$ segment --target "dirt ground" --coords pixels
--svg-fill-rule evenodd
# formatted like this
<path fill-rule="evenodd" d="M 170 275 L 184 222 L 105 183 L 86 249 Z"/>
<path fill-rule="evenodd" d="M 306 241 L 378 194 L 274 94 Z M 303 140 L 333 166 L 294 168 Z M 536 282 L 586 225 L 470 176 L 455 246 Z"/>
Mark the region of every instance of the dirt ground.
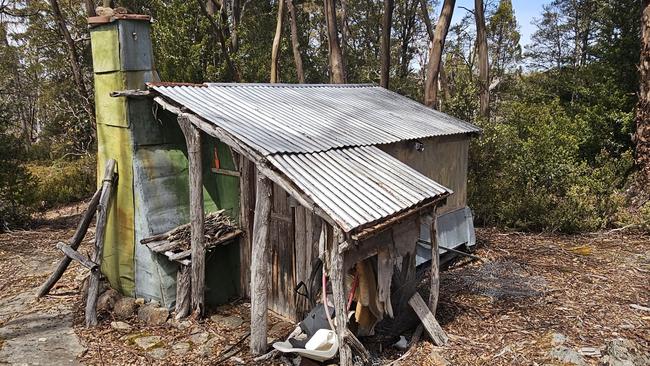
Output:
<path fill-rule="evenodd" d="M 451 339 L 446 347 L 435 347 L 425 339 L 399 364 L 408 365 L 562 365 L 569 364 L 588 365 L 605 364 L 612 341 L 620 339 L 637 348 L 642 355 L 631 366 L 650 359 L 650 237 L 617 232 L 570 236 L 505 232 L 489 229 L 478 229 L 477 236 L 479 244 L 476 252 L 484 261 L 456 260 L 441 274 L 441 296 L 436 316 Z M 30 352 L 29 347 L 15 348 L 16 332 L 1 332 L 19 319 L 32 314 L 72 312 L 70 342 L 79 342 L 81 348 L 68 350 L 79 363 L 102 365 L 129 364 L 251 364 L 247 341 L 249 314 L 248 304 L 240 300 L 212 310 L 205 321 L 169 322 L 160 326 L 147 326 L 135 317 L 126 321 L 130 329 L 118 330 L 111 326 L 112 314 L 100 313 L 100 326 L 91 330 L 84 328 L 79 289 L 85 270 L 74 264 L 48 297 L 33 301 L 33 292 L 48 275 L 60 255 L 54 246 L 57 241 L 66 240 L 72 235 L 83 206 L 79 205 L 47 213 L 31 231 L 16 231 L 0 235 L 0 363 L 14 363 L 17 358 L 3 358 L 3 354 Z M 275 317 L 270 317 L 270 337 L 277 339 L 289 333 L 294 326 Z M 387 364 L 403 354 L 386 343 L 379 354 L 373 354 L 375 364 Z M 92 228 L 80 251 L 87 252 L 93 232 Z M 53 352 L 53 347 L 35 347 L 41 353 Z M 66 332 L 69 326 L 61 319 L 60 332 Z M 67 355 L 63 354 L 55 363 L 66 364 Z M 277 358 L 266 364 L 281 364 L 287 360 Z M 50 336 L 26 340 L 37 343 Z M 20 335 L 30 335 L 30 327 Z"/>

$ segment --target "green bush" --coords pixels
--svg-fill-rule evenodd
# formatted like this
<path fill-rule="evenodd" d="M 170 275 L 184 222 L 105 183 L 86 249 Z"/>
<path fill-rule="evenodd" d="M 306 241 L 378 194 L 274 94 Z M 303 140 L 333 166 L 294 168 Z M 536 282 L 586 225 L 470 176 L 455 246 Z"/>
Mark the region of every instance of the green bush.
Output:
<path fill-rule="evenodd" d="M 479 224 L 507 227 L 524 230 L 573 232 L 598 230 L 612 225 L 615 215 L 623 204 L 618 197 L 624 185 L 624 178 L 632 165 L 632 157 L 629 151 L 615 157 L 603 148 L 598 155 L 586 158 L 581 153 L 590 133 L 589 125 L 584 120 L 568 114 L 558 100 L 544 103 L 534 103 L 517 101 L 504 104 L 500 121 L 485 123 L 479 122 L 484 132 L 483 136 L 472 143 L 468 190 L 469 198 Z"/>
<path fill-rule="evenodd" d="M 36 201 L 36 185 L 37 181 L 29 172 L 24 165 L 25 152 L 19 139 L 11 135 L 0 133 L 0 232 L 12 227 L 21 226 L 28 222 Z"/>
<path fill-rule="evenodd" d="M 36 198 L 41 209 L 45 209 L 60 205 L 76 202 L 92 195 L 96 188 L 96 160 L 94 156 L 87 156 L 71 161 L 63 160 L 55 162 L 51 165 L 37 164 L 33 164 L 29 166 L 30 172 L 38 178 L 39 183 L 36 192 Z"/>

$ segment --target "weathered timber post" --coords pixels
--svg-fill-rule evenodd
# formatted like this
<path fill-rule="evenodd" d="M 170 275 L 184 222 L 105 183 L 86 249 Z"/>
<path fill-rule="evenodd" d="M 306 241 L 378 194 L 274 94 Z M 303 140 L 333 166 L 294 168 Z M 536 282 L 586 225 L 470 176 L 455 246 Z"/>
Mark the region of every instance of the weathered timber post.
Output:
<path fill-rule="evenodd" d="M 251 280 L 250 268 L 251 260 L 252 234 L 253 233 L 251 216 L 251 203 L 253 199 L 254 179 L 254 164 L 244 156 L 240 155 L 239 161 L 240 183 L 240 226 L 243 231 L 243 235 L 240 239 L 240 256 L 241 270 L 240 291 L 242 296 L 249 296 L 251 292 L 250 290 Z"/>
<path fill-rule="evenodd" d="M 437 240 L 437 206 L 434 206 L 432 214 L 432 220 L 430 229 L 432 258 L 431 261 L 430 294 L 429 301 L 429 307 L 431 312 L 435 317 L 439 294 L 439 246 Z"/>
<path fill-rule="evenodd" d="M 336 326 L 336 331 L 339 342 L 339 354 L 340 366 L 345 366 L 352 365 L 352 355 L 350 347 L 346 341 L 347 329 L 347 318 L 346 297 L 344 281 L 345 273 L 344 267 L 343 254 L 339 252 L 339 245 L 344 243 L 343 235 L 339 229 L 335 227 L 333 231 L 333 240 L 331 241 L 330 256 L 330 278 L 332 285 L 333 297 L 335 310 Z"/>
<path fill-rule="evenodd" d="M 190 225 L 191 229 L 191 295 L 192 313 L 197 317 L 201 318 L 205 309 L 204 297 L 205 283 L 205 262 L 204 233 L 204 214 L 202 170 L 201 151 L 201 131 L 189 121 L 190 120 L 182 115 L 178 117 L 178 122 L 185 137 L 187 147 L 189 164 Z"/>
<path fill-rule="evenodd" d="M 186 265 L 180 265 L 177 274 L 177 283 L 176 302 L 175 309 L 176 315 L 175 317 L 177 320 L 185 317 L 190 314 L 191 304 L 191 267 Z"/>
<path fill-rule="evenodd" d="M 99 201 L 96 227 L 95 246 L 95 251 L 93 255 L 92 262 L 101 265 L 101 261 L 105 238 L 108 205 L 112 190 L 115 175 L 116 163 L 114 159 L 109 159 L 106 164 L 103 183 L 102 184 L 102 192 Z M 89 280 L 88 294 L 85 312 L 85 316 L 86 326 L 95 326 L 97 323 L 96 306 L 98 294 L 100 278 L 101 274 L 100 271 L 92 271 Z"/>
<path fill-rule="evenodd" d="M 267 289 L 268 283 L 267 274 L 267 270 L 269 259 L 268 253 L 269 235 L 268 237 L 272 196 L 272 182 L 266 177 L 258 172 L 252 247 L 251 270 L 251 329 L 250 350 L 252 354 L 257 355 L 264 353 L 267 348 Z"/>
<path fill-rule="evenodd" d="M 89 203 L 88 207 L 73 236 L 69 241 L 70 248 L 77 250 L 79 247 L 95 214 L 101 195 L 102 189 L 98 189 Z M 57 268 L 41 287 L 37 295 L 38 298 L 45 296 L 59 280 L 72 261 L 68 256 L 64 256 L 60 261 Z"/>

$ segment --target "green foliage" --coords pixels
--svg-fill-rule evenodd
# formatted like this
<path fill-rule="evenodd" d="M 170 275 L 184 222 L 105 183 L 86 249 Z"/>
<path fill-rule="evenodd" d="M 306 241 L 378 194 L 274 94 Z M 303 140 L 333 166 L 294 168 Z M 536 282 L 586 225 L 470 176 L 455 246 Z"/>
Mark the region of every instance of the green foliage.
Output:
<path fill-rule="evenodd" d="M 36 181 L 24 166 L 24 160 L 25 154 L 23 144 L 16 137 L 0 132 L 0 232 L 9 227 L 21 226 L 28 222 L 36 201 Z"/>
<path fill-rule="evenodd" d="M 648 203 L 630 210 L 630 200 L 624 193 L 633 168 L 630 135 L 634 130 L 634 107 L 637 102 L 640 0 L 549 0 L 536 20 L 537 28 L 523 57 L 518 24 L 511 0 L 487 1 L 486 17 L 490 66 L 490 118 L 478 119 L 478 78 L 474 15 L 458 7 L 445 44 L 439 94 L 442 111 L 484 127 L 484 136 L 474 141 L 471 148 L 469 199 L 479 223 L 531 230 L 583 231 L 637 222 L 650 217 Z M 68 48 L 56 23 L 48 0 L 6 0 L 0 7 L 0 148 L 0 216 L 4 221 L 23 222 L 39 201 L 41 209 L 87 197 L 95 188 L 94 144 L 92 105 L 81 94 L 74 80 Z M 200 6 L 207 1 L 155 0 L 120 0 L 117 4 L 153 17 L 153 40 L 156 68 L 162 80 L 185 82 L 231 82 L 237 80 L 226 61 L 229 54 L 243 82 L 268 82 L 270 72 L 271 46 L 275 31 L 278 7 L 277 0 L 237 0 L 213 3 L 225 5 L 224 9 L 213 9 L 212 22 Z M 348 83 L 379 83 L 379 52 L 383 1 L 338 1 L 337 19 Z M 429 39 L 422 17 L 419 0 L 395 0 L 391 39 L 390 88 L 417 100 L 422 100 Z M 328 47 L 321 0 L 294 0 L 300 52 L 307 83 L 329 83 Z M 78 64 L 89 89 L 92 83 L 90 45 L 83 2 L 59 1 L 65 21 L 78 50 Z M 280 82 L 297 83 L 288 20 L 286 16 L 280 45 L 279 74 Z M 427 0 L 428 12 L 434 24 L 439 7 L 438 0 Z M 241 17 L 235 21 L 236 6 L 241 10 Z"/>
<path fill-rule="evenodd" d="M 611 217 L 616 211 L 618 202 L 615 197 L 622 185 L 622 179 L 633 162 L 629 151 L 614 159 L 604 150 L 596 156 L 592 165 L 581 159 L 580 148 L 584 141 L 583 134 L 588 128 L 577 119 L 571 118 L 557 100 L 543 104 L 512 102 L 503 107 L 503 119 L 497 123 L 480 123 L 484 129 L 484 136 L 472 145 L 470 175 L 469 198 L 479 223 L 529 230 L 544 230 L 570 232 L 601 229 L 611 224 Z"/>
<path fill-rule="evenodd" d="M 39 209 L 45 209 L 72 202 L 76 202 L 91 196 L 96 189 L 96 159 L 92 156 L 88 156 L 70 161 L 64 160 L 57 161 L 52 164 L 30 164 L 29 169 L 30 173 L 37 178 L 39 182 L 35 195 L 35 199 L 39 204 Z"/>

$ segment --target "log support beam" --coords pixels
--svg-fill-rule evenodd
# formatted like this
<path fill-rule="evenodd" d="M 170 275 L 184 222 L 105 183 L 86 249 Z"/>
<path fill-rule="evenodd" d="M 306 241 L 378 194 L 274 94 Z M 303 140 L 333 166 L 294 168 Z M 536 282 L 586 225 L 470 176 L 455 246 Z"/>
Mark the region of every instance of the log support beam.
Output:
<path fill-rule="evenodd" d="M 268 284 L 267 271 L 269 259 L 268 253 L 269 243 L 269 225 L 271 213 L 272 191 L 272 183 L 270 179 L 260 173 L 258 173 L 252 243 L 251 274 L 251 327 L 250 350 L 253 355 L 259 355 L 265 353 L 267 348 L 267 298 L 268 294 L 267 290 Z"/>
<path fill-rule="evenodd" d="M 424 328 L 431 338 L 434 344 L 438 346 L 444 346 L 448 341 L 448 337 L 435 318 L 439 295 L 439 248 L 437 238 L 437 206 L 432 210 L 431 217 L 431 222 L 430 231 L 432 251 L 430 289 L 430 295 L 428 305 L 417 291 L 409 300 L 409 303 L 421 321 Z"/>
<path fill-rule="evenodd" d="M 62 242 L 58 242 L 56 246 L 61 251 L 69 258 L 77 261 L 82 265 L 92 271 L 96 271 L 99 268 L 97 264 L 93 262 L 81 254 L 71 247 Z"/>
<path fill-rule="evenodd" d="M 351 349 L 346 339 L 349 333 L 347 327 L 347 306 L 345 286 L 345 275 L 343 255 L 339 250 L 339 246 L 345 242 L 342 232 L 336 227 L 333 228 L 333 240 L 327 240 L 331 246 L 329 249 L 330 253 L 330 268 L 329 272 L 332 285 L 333 296 L 335 311 L 336 327 L 336 331 L 339 341 L 339 358 L 341 366 L 352 366 L 352 354 Z"/>
<path fill-rule="evenodd" d="M 115 173 L 117 162 L 110 158 L 106 164 L 102 189 L 98 205 L 98 209 L 95 242 L 95 249 L 92 260 L 95 263 L 101 267 L 101 262 L 105 237 L 109 201 L 111 196 L 113 186 L 116 175 Z M 97 325 L 96 305 L 98 296 L 100 279 L 101 275 L 100 271 L 92 271 L 89 280 L 88 294 L 85 312 L 85 316 L 86 326 L 88 327 Z"/>
<path fill-rule="evenodd" d="M 69 247 L 74 250 L 78 249 L 91 223 L 97 209 L 99 202 L 102 190 L 98 189 L 89 203 L 88 207 L 73 236 L 69 241 Z M 69 256 L 64 256 L 60 261 L 57 268 L 41 287 L 37 295 L 37 298 L 41 298 L 47 294 L 59 280 L 70 264 L 72 260 Z"/>
<path fill-rule="evenodd" d="M 185 137 L 187 147 L 189 164 L 189 181 L 191 236 L 191 307 L 193 315 L 198 318 L 203 317 L 205 309 L 204 293 L 205 287 L 205 249 L 203 240 L 204 232 L 204 212 L 202 171 L 201 150 L 201 131 L 183 116 L 178 116 L 178 123 Z"/>

